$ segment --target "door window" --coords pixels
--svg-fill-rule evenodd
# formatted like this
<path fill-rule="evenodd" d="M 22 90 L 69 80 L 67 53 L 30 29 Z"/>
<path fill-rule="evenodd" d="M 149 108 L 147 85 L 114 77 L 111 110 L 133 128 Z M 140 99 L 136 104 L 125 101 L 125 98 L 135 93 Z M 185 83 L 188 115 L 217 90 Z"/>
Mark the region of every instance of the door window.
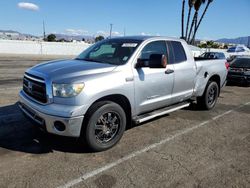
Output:
<path fill-rule="evenodd" d="M 140 59 L 149 59 L 150 55 L 153 54 L 165 54 L 163 55 L 167 56 L 167 51 L 166 42 L 164 41 L 156 41 L 152 42 L 146 45 L 141 52 Z"/>
<path fill-rule="evenodd" d="M 170 48 L 170 60 L 169 64 L 174 64 L 183 62 L 187 60 L 186 54 L 184 49 L 181 43 L 182 42 L 174 41 L 170 41 L 172 42 L 168 42 L 168 45 L 172 46 Z"/>

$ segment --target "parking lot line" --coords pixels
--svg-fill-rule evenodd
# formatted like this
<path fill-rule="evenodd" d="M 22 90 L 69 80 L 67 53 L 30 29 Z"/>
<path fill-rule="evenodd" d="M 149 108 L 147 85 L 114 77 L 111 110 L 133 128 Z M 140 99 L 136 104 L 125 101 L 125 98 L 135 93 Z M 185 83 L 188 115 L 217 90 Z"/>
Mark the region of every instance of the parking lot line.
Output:
<path fill-rule="evenodd" d="M 7 104 L 4 104 L 0 105 L 0 108 L 7 107 L 8 106 L 15 105 L 15 103 L 11 103 Z"/>
<path fill-rule="evenodd" d="M 59 188 L 66 188 L 71 187 L 97 175 L 114 167 L 135 157 L 146 152 L 162 145 L 181 136 L 189 133 L 197 129 L 207 125 L 211 122 L 212 122 L 228 114 L 232 113 L 232 112 L 245 106 L 250 104 L 250 102 L 248 102 L 244 104 L 239 106 L 236 108 L 232 109 L 214 117 L 207 121 L 205 121 L 197 125 L 183 130 L 156 143 L 150 145 L 140 150 L 133 152 L 130 154 L 121 158 L 114 162 L 108 164 L 104 166 L 87 173 L 77 178 L 70 181 L 65 184 L 58 187 Z"/>
<path fill-rule="evenodd" d="M 10 90 L 11 88 L 11 90 L 18 89 L 22 89 L 22 87 L 18 86 L 16 87 L 12 87 L 4 88 L 0 88 L 0 91 L 6 90 Z"/>

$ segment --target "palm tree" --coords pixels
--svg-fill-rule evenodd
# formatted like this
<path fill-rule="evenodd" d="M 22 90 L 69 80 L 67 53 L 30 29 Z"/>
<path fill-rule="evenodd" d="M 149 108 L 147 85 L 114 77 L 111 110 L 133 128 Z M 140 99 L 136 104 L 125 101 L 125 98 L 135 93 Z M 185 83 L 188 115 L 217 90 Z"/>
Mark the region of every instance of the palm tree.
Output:
<path fill-rule="evenodd" d="M 184 36 L 184 21 L 185 7 L 185 0 L 183 0 L 182 3 L 182 30 L 181 37 L 183 40 Z"/>
<path fill-rule="evenodd" d="M 189 8 L 188 13 L 188 17 L 186 27 L 185 39 L 187 39 L 189 24 L 191 15 L 191 11 L 196 1 L 197 0 L 189 0 L 188 2 Z"/>
<path fill-rule="evenodd" d="M 195 36 L 202 21 L 209 7 L 209 5 L 214 1 L 212 0 L 208 0 L 206 6 L 206 8 L 205 8 L 201 17 L 199 21 L 197 26 L 195 27 L 194 32 L 194 33 L 193 37 L 191 41 L 192 43 L 195 39 Z"/>
<path fill-rule="evenodd" d="M 190 30 L 189 29 L 189 33 L 187 41 L 189 43 L 191 42 L 190 39 L 193 29 L 195 22 L 197 22 L 198 16 L 198 12 L 202 4 L 205 3 L 206 0 L 196 0 L 195 4 L 194 5 L 195 10 L 195 14 L 194 14 Z"/>

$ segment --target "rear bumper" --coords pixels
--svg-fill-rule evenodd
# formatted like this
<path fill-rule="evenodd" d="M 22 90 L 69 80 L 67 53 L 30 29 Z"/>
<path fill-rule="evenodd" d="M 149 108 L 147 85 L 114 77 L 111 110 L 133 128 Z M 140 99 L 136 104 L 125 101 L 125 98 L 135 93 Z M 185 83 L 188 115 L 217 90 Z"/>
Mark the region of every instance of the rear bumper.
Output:
<path fill-rule="evenodd" d="M 229 82 L 243 84 L 250 84 L 250 76 L 242 75 L 228 75 L 227 77 L 227 81 Z"/>
<path fill-rule="evenodd" d="M 77 110 L 77 107 L 71 107 L 67 117 L 65 117 L 60 115 L 54 115 L 56 111 L 60 112 L 60 108 L 62 111 L 64 108 L 64 115 L 65 113 L 65 109 L 64 106 L 50 104 L 50 107 L 46 106 L 46 113 L 41 111 L 40 109 L 41 109 L 41 105 L 35 103 L 27 98 L 23 92 L 21 91 L 19 94 L 19 106 L 23 113 L 30 119 L 34 121 L 48 132 L 54 134 L 63 136 L 74 137 L 78 137 L 80 136 L 82 124 L 84 116 L 80 116 L 70 117 L 70 115 L 74 109 Z M 65 126 L 65 130 L 58 130 L 55 125 L 55 122 L 61 122 Z M 39 105 L 40 108 L 37 107 L 35 107 Z"/>

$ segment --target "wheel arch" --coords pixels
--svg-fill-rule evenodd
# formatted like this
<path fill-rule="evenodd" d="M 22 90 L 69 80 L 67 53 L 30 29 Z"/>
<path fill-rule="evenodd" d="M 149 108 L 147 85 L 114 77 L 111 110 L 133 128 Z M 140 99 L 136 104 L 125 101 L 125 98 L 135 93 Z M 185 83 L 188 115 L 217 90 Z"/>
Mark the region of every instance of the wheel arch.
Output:
<path fill-rule="evenodd" d="M 219 91 L 218 93 L 218 97 L 220 95 L 221 83 L 221 79 L 219 75 L 215 74 L 216 75 L 211 76 L 208 81 L 207 83 L 209 83 L 209 81 L 213 81 L 217 83 Z"/>
<path fill-rule="evenodd" d="M 83 123 L 86 123 L 88 120 L 89 113 L 92 107 L 97 103 L 101 101 L 110 101 L 115 103 L 121 106 L 126 114 L 127 124 L 126 126 L 129 127 L 131 125 L 132 119 L 132 108 L 129 99 L 125 96 L 121 94 L 113 94 L 105 96 L 104 96 L 96 100 L 91 104 L 86 113 L 84 119 Z"/>

